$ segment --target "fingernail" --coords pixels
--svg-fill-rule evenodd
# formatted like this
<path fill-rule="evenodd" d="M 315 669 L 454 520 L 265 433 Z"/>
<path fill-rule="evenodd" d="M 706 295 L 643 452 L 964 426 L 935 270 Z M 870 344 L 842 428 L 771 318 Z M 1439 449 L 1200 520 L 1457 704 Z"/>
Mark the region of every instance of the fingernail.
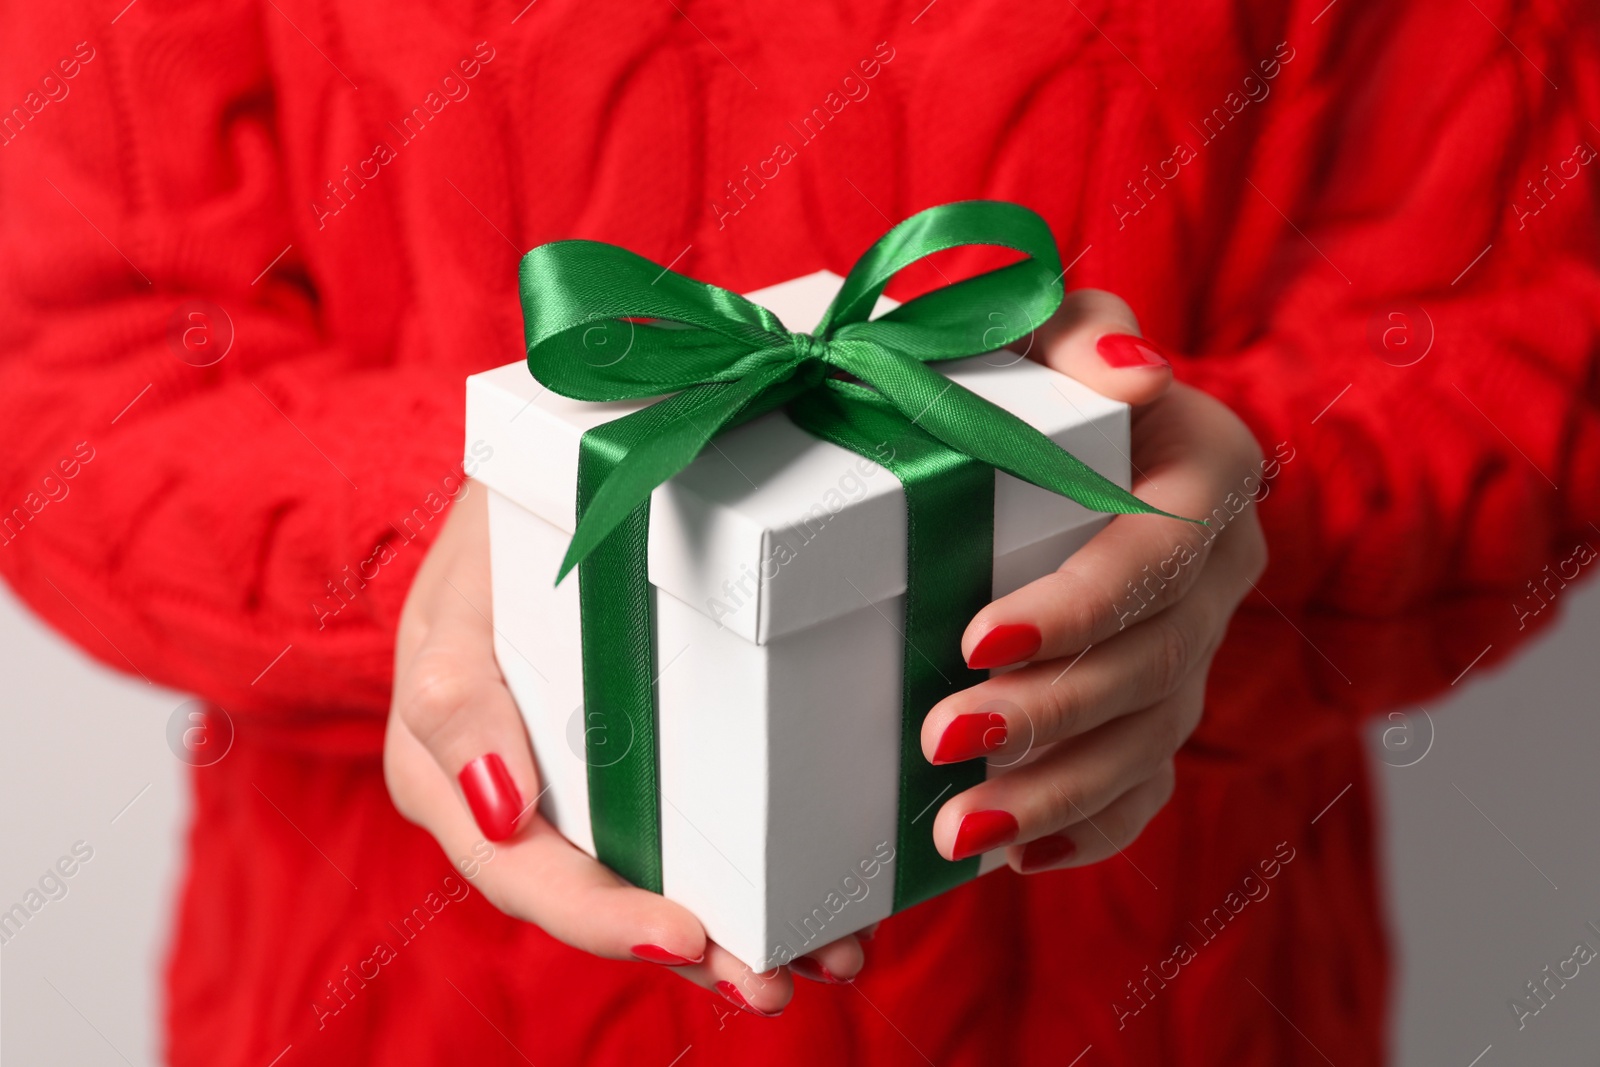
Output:
<path fill-rule="evenodd" d="M 876 922 L 858 931 L 855 935 L 859 941 L 866 942 L 873 940 L 879 929 L 880 923 Z"/>
<path fill-rule="evenodd" d="M 1114 368 L 1145 367 L 1170 367 L 1170 361 L 1155 344 L 1147 339 L 1126 334 L 1108 334 L 1100 338 L 1096 343 L 1097 352 L 1108 365 Z"/>
<path fill-rule="evenodd" d="M 515 835 L 522 813 L 522 799 L 503 760 L 496 753 L 488 753 L 468 763 L 460 772 L 458 780 L 480 830 L 490 841 L 504 841 Z"/>
<path fill-rule="evenodd" d="M 642 961 L 670 966 L 681 966 L 697 964 L 703 961 L 704 957 L 703 952 L 699 958 L 691 959 L 677 954 L 656 945 L 646 943 L 633 946 L 630 951 L 636 957 Z"/>
<path fill-rule="evenodd" d="M 995 751 L 1003 745 L 1008 737 L 1005 717 L 997 712 L 960 714 L 952 719 L 940 738 L 932 763 L 938 765 L 964 761 Z"/>
<path fill-rule="evenodd" d="M 1007 666 L 1025 661 L 1039 650 L 1042 640 L 1041 633 L 1037 626 L 1027 623 L 1000 624 L 988 632 L 974 648 L 967 661 L 967 666 L 972 669 L 989 669 Z"/>
<path fill-rule="evenodd" d="M 1019 831 L 1019 824 L 1011 813 L 999 810 L 983 810 L 967 813 L 960 823 L 953 849 L 952 860 L 959 860 L 1003 846 L 1014 840 Z"/>
<path fill-rule="evenodd" d="M 1028 843 L 1024 846 L 1020 861 L 1021 872 L 1027 873 L 1051 867 L 1071 857 L 1077 850 L 1076 842 L 1069 836 L 1062 834 L 1043 837 Z"/>
<path fill-rule="evenodd" d="M 715 983 L 714 989 L 727 1000 L 741 1009 L 764 1018 L 772 1018 L 782 1014 L 782 1009 L 771 1012 L 762 1011 L 749 1004 L 732 982 L 724 980 Z"/>
<path fill-rule="evenodd" d="M 812 981 L 827 984 L 846 984 L 850 979 L 842 979 L 835 975 L 822 963 L 809 957 L 801 956 L 790 961 L 789 966 L 796 973 Z"/>

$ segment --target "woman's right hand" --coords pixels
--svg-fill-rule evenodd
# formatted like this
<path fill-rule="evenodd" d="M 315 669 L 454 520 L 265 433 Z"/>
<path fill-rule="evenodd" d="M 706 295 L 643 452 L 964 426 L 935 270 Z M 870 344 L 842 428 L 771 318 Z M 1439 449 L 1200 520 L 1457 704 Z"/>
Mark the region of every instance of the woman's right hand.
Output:
<path fill-rule="evenodd" d="M 501 911 L 536 925 L 564 943 L 602 957 L 657 963 L 757 1014 L 776 1014 L 794 995 L 789 969 L 819 981 L 847 981 L 860 971 L 864 957 L 858 940 L 850 935 L 760 976 L 712 941 L 691 912 L 657 894 L 633 886 L 567 840 L 536 810 L 541 788 L 528 735 L 494 657 L 485 489 L 469 480 L 420 567 L 403 608 L 397 636 L 395 679 L 384 750 L 385 778 L 400 814 L 429 831 L 464 872 L 472 866 L 483 838 L 496 842 L 492 862 L 478 864 L 474 884 Z"/>

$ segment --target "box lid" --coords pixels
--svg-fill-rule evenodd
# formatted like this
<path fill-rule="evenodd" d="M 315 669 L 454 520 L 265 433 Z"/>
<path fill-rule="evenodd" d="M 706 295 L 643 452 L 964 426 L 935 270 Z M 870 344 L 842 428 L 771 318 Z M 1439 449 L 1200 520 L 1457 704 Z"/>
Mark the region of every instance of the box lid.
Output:
<path fill-rule="evenodd" d="M 753 642 L 763 643 L 897 595 L 905 590 L 905 513 L 902 486 L 886 469 L 836 445 L 811 437 L 780 412 L 772 412 L 723 434 L 685 470 L 653 492 L 648 566 L 651 583 Z M 559 396 L 536 382 L 523 361 L 468 377 L 466 436 L 477 479 L 568 534 L 575 528 L 575 490 L 580 438 L 588 429 L 647 406 L 652 400 L 591 404 Z M 1129 408 L 1037 363 L 1005 351 L 930 365 L 950 379 L 1019 416 L 1119 486 L 1129 488 Z M 1062 497 L 998 471 L 995 496 L 995 552 L 998 557 L 1103 517 Z M 748 294 L 793 330 L 811 330 L 843 281 L 825 270 Z M 883 297 L 875 314 L 896 305 Z"/>

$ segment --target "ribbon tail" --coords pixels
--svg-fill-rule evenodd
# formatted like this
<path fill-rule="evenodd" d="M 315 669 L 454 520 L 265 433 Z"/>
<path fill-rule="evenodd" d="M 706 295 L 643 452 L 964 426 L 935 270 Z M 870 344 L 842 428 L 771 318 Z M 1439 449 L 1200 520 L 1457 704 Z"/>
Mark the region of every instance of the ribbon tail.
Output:
<path fill-rule="evenodd" d="M 793 372 L 792 366 L 774 364 L 734 383 L 697 385 L 584 434 L 583 448 L 604 453 L 606 473 L 581 508 L 576 528 L 556 578 L 557 585 L 663 483 L 690 464 L 716 435 L 763 395 L 768 388 Z"/>
<path fill-rule="evenodd" d="M 630 415 L 590 429 L 581 439 L 577 485 L 578 527 L 560 574 L 577 565 L 583 676 L 582 733 L 589 789 L 591 827 L 598 859 L 633 884 L 661 893 L 659 750 L 656 712 L 651 589 L 648 574 L 648 546 L 651 490 L 693 460 L 707 440 L 754 401 L 776 376 L 770 372 L 737 384 L 705 386 L 680 393 Z"/>
<path fill-rule="evenodd" d="M 1023 419 L 969 391 L 916 360 L 879 348 L 879 358 L 862 358 L 855 345 L 837 345 L 839 366 L 872 385 L 915 425 L 948 446 L 1014 476 L 1068 498 L 1093 511 L 1114 514 L 1150 514 L 1196 522 L 1166 512 L 1144 502 L 1069 453 Z"/>

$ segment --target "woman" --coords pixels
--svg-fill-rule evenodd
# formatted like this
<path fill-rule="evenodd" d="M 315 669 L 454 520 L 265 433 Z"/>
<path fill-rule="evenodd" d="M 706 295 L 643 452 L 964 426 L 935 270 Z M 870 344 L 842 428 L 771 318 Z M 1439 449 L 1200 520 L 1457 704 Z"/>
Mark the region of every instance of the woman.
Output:
<path fill-rule="evenodd" d="M 6 578 L 46 618 L 97 656 L 224 708 L 237 736 L 226 759 L 194 771 L 195 816 L 168 984 L 168 1054 L 173 1064 L 536 1062 L 1351 1064 L 1383 1061 L 1387 964 L 1359 727 L 1367 714 L 1420 699 L 1499 661 L 1539 624 L 1514 606 L 1599 518 L 1594 372 L 1600 284 L 1592 162 L 1600 142 L 1597 19 L 1578 4 L 1128 4 L 1085 7 L 887 0 L 837 8 L 722 3 L 477 5 L 146 1 L 126 8 L 18 8 L 2 47 L 19 102 L 4 122 L 3 408 Z M 1052 223 L 1073 293 L 1032 354 L 1135 407 L 1136 492 L 1172 512 L 1230 516 L 1203 544 L 1160 519 L 1120 518 L 1055 576 L 996 602 L 971 621 L 961 647 L 974 666 L 1033 663 L 932 708 L 922 738 L 929 759 L 981 758 L 1000 734 L 979 706 L 998 695 L 1040 726 L 1054 748 L 1027 773 L 946 799 L 931 830 L 946 855 L 1004 847 L 1011 867 L 886 921 L 868 947 L 846 938 L 771 976 L 750 976 L 675 905 L 618 883 L 533 814 L 535 766 L 491 655 L 482 498 L 460 468 L 464 376 L 521 358 L 514 266 L 524 250 L 559 237 L 606 239 L 736 291 L 850 262 L 891 223 L 931 204 L 979 196 L 1019 201 Z M 51 497 L 82 441 L 71 499 Z M 902 299 L 938 280 L 909 275 Z"/>

